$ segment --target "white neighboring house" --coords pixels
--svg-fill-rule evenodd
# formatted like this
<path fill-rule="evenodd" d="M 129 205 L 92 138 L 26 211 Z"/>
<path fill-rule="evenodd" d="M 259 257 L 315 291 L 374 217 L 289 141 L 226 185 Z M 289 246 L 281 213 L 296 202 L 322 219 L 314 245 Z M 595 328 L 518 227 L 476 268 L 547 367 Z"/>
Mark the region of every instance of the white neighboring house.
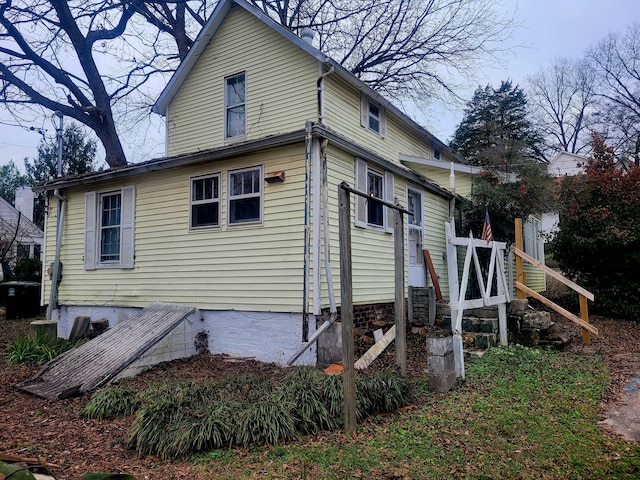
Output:
<path fill-rule="evenodd" d="M 15 207 L 0 196 L 0 252 L 12 268 L 19 259 L 35 257 L 41 260 L 44 240 L 44 232 L 33 223 L 34 195 L 30 187 L 19 187 L 16 191 Z"/>
<path fill-rule="evenodd" d="M 584 172 L 589 159 L 588 157 L 564 151 L 560 151 L 552 158 L 548 165 L 547 170 L 550 175 L 555 178 L 566 176 L 573 176 Z M 553 235 L 559 230 L 559 217 L 558 212 L 544 212 L 541 218 L 542 228 L 542 233 L 546 235 Z"/>

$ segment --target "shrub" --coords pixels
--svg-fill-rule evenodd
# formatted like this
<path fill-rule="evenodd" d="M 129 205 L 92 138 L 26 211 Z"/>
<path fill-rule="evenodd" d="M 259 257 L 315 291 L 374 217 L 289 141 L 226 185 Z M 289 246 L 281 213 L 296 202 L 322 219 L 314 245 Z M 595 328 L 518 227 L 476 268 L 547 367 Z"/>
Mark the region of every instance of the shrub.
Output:
<path fill-rule="evenodd" d="M 113 417 L 125 417 L 134 414 L 140 405 L 140 401 L 134 389 L 127 387 L 115 386 L 108 388 L 102 389 L 92 395 L 91 399 L 81 412 L 81 416 L 85 418 L 102 419 Z"/>
<path fill-rule="evenodd" d="M 31 337 L 18 337 L 8 348 L 8 363 L 13 365 L 25 363 L 35 365 L 45 363 L 72 348 L 73 344 L 67 340 L 47 335 L 41 335 L 35 338 Z"/>
<path fill-rule="evenodd" d="M 613 151 L 595 134 L 593 140 L 594 156 L 587 166 L 585 174 L 563 179 L 560 191 L 560 229 L 552 243 L 552 251 L 562 270 L 594 293 L 595 297 L 594 310 L 608 314 L 636 319 L 640 318 L 640 216 L 640 168 L 632 165 L 627 171 L 615 167 Z"/>

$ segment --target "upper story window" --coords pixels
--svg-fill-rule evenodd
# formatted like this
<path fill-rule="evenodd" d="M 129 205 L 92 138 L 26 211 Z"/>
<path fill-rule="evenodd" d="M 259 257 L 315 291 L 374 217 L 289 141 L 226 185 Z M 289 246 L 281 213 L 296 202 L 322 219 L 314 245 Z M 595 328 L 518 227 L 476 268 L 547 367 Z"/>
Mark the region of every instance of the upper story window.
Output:
<path fill-rule="evenodd" d="M 86 192 L 85 197 L 85 236 L 84 267 L 88 270 L 99 268 L 134 268 L 134 238 L 135 204 L 135 186 L 125 186 L 120 189 L 106 192 Z"/>
<path fill-rule="evenodd" d="M 204 177 L 191 178 L 191 195 L 190 224 L 191 228 L 210 227 L 216 227 L 220 225 L 220 175 L 217 174 Z"/>
<path fill-rule="evenodd" d="M 386 112 L 383 106 L 373 100 L 365 94 L 361 93 L 361 125 L 370 131 L 382 137 L 386 137 Z"/>
<path fill-rule="evenodd" d="M 246 91 L 245 76 L 245 71 L 244 72 L 225 78 L 225 139 L 229 139 L 244 136 L 246 129 L 246 110 L 245 95 Z"/>
<path fill-rule="evenodd" d="M 258 223 L 262 221 L 262 166 L 238 170 L 228 171 L 228 223 L 232 225 L 248 223 Z"/>
<path fill-rule="evenodd" d="M 441 159 L 441 151 L 439 149 L 435 148 L 434 147 L 433 152 L 434 159 L 439 160 Z"/>

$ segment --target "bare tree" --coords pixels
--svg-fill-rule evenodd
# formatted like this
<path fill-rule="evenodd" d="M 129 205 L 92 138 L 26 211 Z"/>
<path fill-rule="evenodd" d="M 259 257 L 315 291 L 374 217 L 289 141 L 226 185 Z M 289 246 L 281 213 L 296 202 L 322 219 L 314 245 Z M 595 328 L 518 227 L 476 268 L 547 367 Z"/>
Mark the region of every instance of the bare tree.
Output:
<path fill-rule="evenodd" d="M 538 124 L 545 136 L 545 142 L 550 150 L 554 151 L 561 150 L 578 154 L 589 150 L 591 141 L 590 130 L 592 123 L 592 115 L 597 103 L 595 76 L 592 69 L 583 60 L 573 61 L 566 58 L 558 58 L 547 68 L 528 78 L 528 82 L 530 93 L 531 105 Z"/>
<path fill-rule="evenodd" d="M 605 105 L 602 111 L 602 126 L 607 140 L 615 145 L 617 153 L 628 155 L 634 159 L 635 164 L 640 166 L 640 23 L 635 23 L 628 27 L 624 34 L 611 33 L 587 52 L 587 57 L 590 62 L 599 81 L 598 91 Z"/>
<path fill-rule="evenodd" d="M 170 74 L 185 56 L 216 2 L 181 0 L 5 0 L 0 3 L 0 99 L 19 121 L 24 108 L 37 106 L 72 117 L 92 129 L 104 147 L 108 166 L 115 167 L 127 163 L 117 127 L 129 128 L 119 123 L 125 115 L 129 121 L 145 112 L 155 98 L 145 87 L 153 76 Z M 375 89 L 395 100 L 408 100 L 422 104 L 455 95 L 456 78 L 471 78 L 477 61 L 490 57 L 498 63 L 504 40 L 509 38 L 516 25 L 510 13 L 499 13 L 500 0 L 353 0 L 349 2 L 330 0 L 251 0 L 253 4 L 295 33 L 308 26 L 319 33 L 315 45 Z"/>

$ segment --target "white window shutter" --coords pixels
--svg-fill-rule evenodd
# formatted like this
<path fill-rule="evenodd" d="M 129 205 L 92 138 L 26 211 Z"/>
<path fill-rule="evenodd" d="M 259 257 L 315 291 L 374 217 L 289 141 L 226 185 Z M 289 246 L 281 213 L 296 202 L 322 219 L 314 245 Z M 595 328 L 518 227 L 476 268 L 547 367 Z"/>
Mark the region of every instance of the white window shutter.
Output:
<path fill-rule="evenodd" d="M 368 128 L 368 109 L 369 111 L 368 104 L 369 100 L 366 94 L 362 93 L 361 92 L 360 99 L 360 104 L 361 122 L 361 126 Z"/>
<path fill-rule="evenodd" d="M 367 165 L 364 160 L 357 158 L 355 160 L 355 174 L 356 190 L 367 193 Z M 355 213 L 355 225 L 359 227 L 366 228 L 367 224 L 367 210 L 366 199 L 358 195 L 354 195 L 355 199 L 356 212 Z"/>
<path fill-rule="evenodd" d="M 97 197 L 96 192 L 87 192 L 85 195 L 85 228 L 84 251 L 84 266 L 85 270 L 96 270 L 96 216 L 97 210 L 96 199 Z"/>
<path fill-rule="evenodd" d="M 134 234 L 135 212 L 135 186 L 126 186 L 122 188 L 122 202 L 121 225 L 121 249 L 120 268 L 134 268 Z"/>
<path fill-rule="evenodd" d="M 394 176 L 391 172 L 385 171 L 384 176 L 384 185 L 385 201 L 394 204 Z M 393 210 L 387 207 L 384 207 L 385 215 L 385 231 L 388 233 L 392 233 L 394 230 L 393 217 L 394 219 Z"/>

